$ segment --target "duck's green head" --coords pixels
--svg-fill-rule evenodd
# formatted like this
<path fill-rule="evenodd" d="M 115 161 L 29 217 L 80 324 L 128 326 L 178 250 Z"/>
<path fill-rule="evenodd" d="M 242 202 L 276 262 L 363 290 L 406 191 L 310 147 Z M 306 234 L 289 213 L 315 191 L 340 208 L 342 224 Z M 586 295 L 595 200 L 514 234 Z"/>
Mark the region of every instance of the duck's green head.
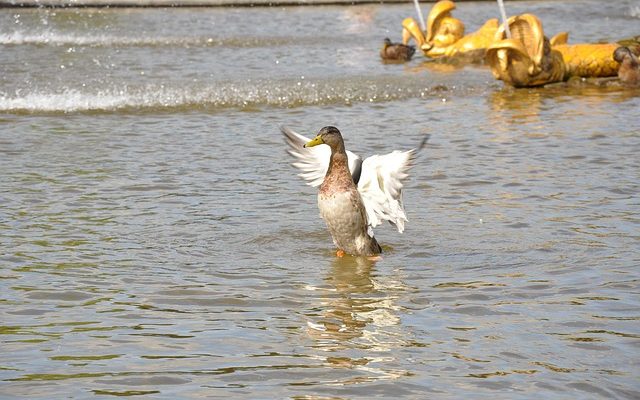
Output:
<path fill-rule="evenodd" d="M 336 127 L 328 126 L 321 129 L 318 133 L 315 138 L 308 142 L 302 147 L 306 147 L 304 148 L 316 146 L 322 144 L 326 144 L 333 148 L 338 146 L 339 144 L 344 143 L 340 131 Z"/>

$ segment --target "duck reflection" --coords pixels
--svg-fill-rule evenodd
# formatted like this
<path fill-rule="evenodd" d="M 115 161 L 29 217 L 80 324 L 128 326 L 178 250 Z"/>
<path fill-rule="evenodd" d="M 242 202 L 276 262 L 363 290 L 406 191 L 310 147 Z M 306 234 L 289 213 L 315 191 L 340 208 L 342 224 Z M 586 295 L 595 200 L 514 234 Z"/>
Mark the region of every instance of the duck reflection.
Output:
<path fill-rule="evenodd" d="M 398 345 L 402 338 L 396 301 L 400 292 L 406 290 L 405 285 L 391 277 L 373 277 L 372 273 L 375 269 L 375 262 L 367 258 L 346 256 L 334 259 L 325 280 L 331 286 L 320 300 L 321 310 L 318 320 L 308 322 L 308 335 L 317 340 L 316 347 L 329 351 L 353 348 L 377 350 L 387 350 Z"/>

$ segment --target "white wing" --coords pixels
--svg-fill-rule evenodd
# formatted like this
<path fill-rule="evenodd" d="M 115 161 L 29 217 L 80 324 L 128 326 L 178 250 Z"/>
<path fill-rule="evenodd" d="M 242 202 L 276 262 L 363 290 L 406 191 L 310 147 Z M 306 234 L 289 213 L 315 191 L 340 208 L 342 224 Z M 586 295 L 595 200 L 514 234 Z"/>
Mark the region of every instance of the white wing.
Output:
<path fill-rule="evenodd" d="M 375 155 L 367 158 L 363 161 L 361 176 L 358 184 L 358 188 L 365 206 L 369 227 L 369 234 L 373 236 L 372 228 L 378 225 L 385 219 L 397 227 L 398 231 L 402 233 L 404 229 L 404 224 L 407 220 L 402 200 L 403 181 L 408 177 L 408 173 L 417 150 L 408 151 L 397 151 L 384 155 Z"/>
<path fill-rule="evenodd" d="M 287 127 L 282 126 L 281 130 L 285 137 L 286 141 L 290 147 L 287 152 L 297 160 L 292 165 L 301 170 L 300 176 L 307 181 L 308 185 L 315 187 L 319 186 L 323 181 L 329 166 L 331 151 L 329 146 L 324 145 L 316 146 L 309 148 L 304 148 L 303 145 L 311 140 L 295 132 Z M 362 162 L 361 157 L 347 150 L 349 168 L 354 179 L 354 183 L 359 181 Z"/>

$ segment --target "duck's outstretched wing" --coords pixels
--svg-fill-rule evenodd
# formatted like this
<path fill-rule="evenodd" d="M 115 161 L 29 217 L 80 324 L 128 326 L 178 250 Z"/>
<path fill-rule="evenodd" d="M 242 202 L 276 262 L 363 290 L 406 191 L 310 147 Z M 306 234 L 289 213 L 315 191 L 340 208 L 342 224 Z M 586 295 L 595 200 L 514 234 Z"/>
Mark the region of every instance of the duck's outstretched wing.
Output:
<path fill-rule="evenodd" d="M 362 172 L 358 187 L 365 206 L 369 227 L 369 234 L 373 236 L 372 228 L 378 225 L 384 220 L 388 221 L 396 227 L 401 234 L 404 229 L 404 224 L 407 220 L 402 200 L 403 181 L 408 177 L 408 171 L 411 167 L 417 151 L 417 149 L 406 151 L 397 151 L 384 155 L 374 155 L 365 159 L 362 165 Z"/>
<path fill-rule="evenodd" d="M 319 186 L 323 181 L 329 166 L 331 151 L 328 146 L 316 146 L 304 149 L 303 145 L 311 140 L 295 132 L 288 127 L 282 126 L 280 129 L 284 135 L 287 143 L 291 147 L 286 151 L 297 160 L 291 164 L 301 170 L 300 176 L 305 180 L 308 185 L 315 187 Z M 360 179 L 362 162 L 361 157 L 352 152 L 347 151 L 349 168 L 356 185 Z"/>

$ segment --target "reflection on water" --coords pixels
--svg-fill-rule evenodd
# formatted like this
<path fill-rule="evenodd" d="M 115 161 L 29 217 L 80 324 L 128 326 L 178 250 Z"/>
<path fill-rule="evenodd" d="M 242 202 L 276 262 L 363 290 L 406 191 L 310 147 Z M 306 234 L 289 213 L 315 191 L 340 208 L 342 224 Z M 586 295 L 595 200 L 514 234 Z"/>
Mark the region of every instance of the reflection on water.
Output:
<path fill-rule="evenodd" d="M 578 107 L 569 109 L 562 109 L 562 113 L 554 117 L 559 119 L 576 118 L 574 129 L 578 130 L 582 129 L 580 118 L 602 112 L 599 110 L 611 103 L 625 103 L 640 96 L 640 89 L 631 89 L 623 88 L 618 84 L 600 86 L 591 82 L 578 85 L 570 85 L 564 84 L 545 87 L 520 90 L 506 87 L 488 94 L 487 98 L 491 111 L 489 115 L 489 121 L 495 133 L 503 138 L 499 140 L 510 140 L 511 136 L 510 127 L 515 125 L 526 127 L 525 134 L 531 137 L 541 137 L 549 133 L 547 117 L 554 114 L 554 109 L 558 103 L 568 102 L 577 97 L 584 98 L 585 102 Z M 584 121 L 587 126 L 592 122 Z"/>
<path fill-rule="evenodd" d="M 359 375 L 343 382 L 347 385 L 361 382 L 394 379 L 409 375 L 409 370 L 385 367 L 383 362 L 395 359 L 394 350 L 411 345 L 400 319 L 401 308 L 396 301 L 408 291 L 408 287 L 392 275 L 383 275 L 376 272 L 375 261 L 365 257 L 356 257 L 346 256 L 332 260 L 325 280 L 329 287 L 315 288 L 320 303 L 309 316 L 307 333 L 314 342 L 313 348 L 320 350 L 329 365 L 336 368 L 348 368 L 357 371 Z M 363 350 L 364 357 L 352 357 L 344 354 L 351 354 L 354 349 Z"/>
<path fill-rule="evenodd" d="M 408 70 L 415 73 L 423 73 L 431 71 L 434 72 L 448 73 L 452 73 L 459 72 L 465 66 L 460 63 L 452 62 L 442 62 L 438 60 L 420 60 L 419 62 L 407 67 Z"/>
<path fill-rule="evenodd" d="M 373 283 L 370 276 L 373 262 L 361 257 L 356 258 L 348 257 L 338 258 L 332 263 L 330 270 L 331 274 L 326 279 L 332 287 L 327 291 L 329 296 L 321 299 L 321 319 L 314 322 L 308 322 L 310 336 L 318 340 L 318 346 L 329 351 L 349 347 L 353 344 L 347 342 L 363 336 L 364 330 L 371 321 L 365 314 L 375 308 L 375 304 L 370 297 L 362 297 L 373 292 Z"/>
<path fill-rule="evenodd" d="M 392 281 L 390 277 L 379 277 L 374 280 L 371 275 L 375 262 L 363 257 L 347 257 L 337 258 L 331 265 L 330 274 L 326 279 L 331 286 L 327 297 L 322 299 L 322 317 L 318 320 L 309 323 L 309 335 L 319 340 L 318 346 L 328 351 L 355 346 L 372 349 L 376 351 L 388 351 L 393 344 L 386 341 L 389 337 L 383 338 L 385 327 L 399 325 L 399 319 L 395 313 L 397 309 L 394 300 L 403 288 L 400 283 Z"/>

